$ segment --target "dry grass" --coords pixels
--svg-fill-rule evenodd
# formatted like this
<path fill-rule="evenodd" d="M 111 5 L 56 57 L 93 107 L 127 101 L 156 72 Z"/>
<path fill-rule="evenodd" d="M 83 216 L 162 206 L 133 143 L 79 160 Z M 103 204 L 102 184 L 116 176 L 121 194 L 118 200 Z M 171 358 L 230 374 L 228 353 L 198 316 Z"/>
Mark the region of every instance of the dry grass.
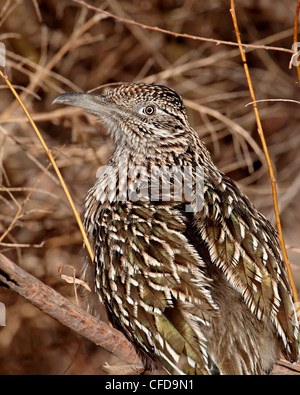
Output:
<path fill-rule="evenodd" d="M 50 103 L 56 94 L 67 91 L 86 91 L 109 82 L 141 80 L 166 84 L 175 89 L 185 99 L 191 123 L 208 146 L 217 165 L 235 180 L 250 197 L 258 208 L 275 223 L 269 176 L 251 107 L 245 107 L 250 99 L 238 48 L 169 35 L 122 23 L 83 7 L 70 0 L 18 1 L 3 0 L 4 5 L 0 11 L 0 41 L 6 44 L 8 75 L 31 113 L 54 156 L 79 210 L 83 210 L 83 201 L 87 190 L 94 183 L 97 168 L 106 163 L 113 149 L 111 140 L 94 119 L 79 110 L 52 107 Z M 82 239 L 73 215 L 52 168 L 47 169 L 49 161 L 26 119 L 7 87 L 3 83 L 0 88 L 0 250 L 19 265 L 69 298 L 74 299 L 73 285 L 65 284 L 57 273 L 60 265 L 73 265 L 79 272 L 82 262 Z M 0 329 L 0 374 L 64 374 L 104 373 L 102 367 L 105 361 L 112 363 L 110 355 L 81 339 L 9 291 L 1 288 L 0 299 L 7 307 L 7 326 Z M 298 197 L 300 186 L 300 167 L 299 104 L 278 101 L 259 103 L 259 110 L 278 185 L 282 224 L 286 243 L 290 246 L 298 247 L 300 224 L 300 205 Z M 109 0 L 88 2 L 121 17 L 177 32 L 235 42 L 228 0 L 202 1 Z M 238 0 L 236 10 L 243 42 L 291 49 L 293 38 L 293 25 L 297 1 L 266 0 L 259 2 L 252 0 Z M 288 68 L 291 56 L 288 52 L 247 49 L 247 58 L 257 99 L 299 99 L 296 68 Z M 300 251 L 288 248 L 297 287 L 300 288 Z"/>

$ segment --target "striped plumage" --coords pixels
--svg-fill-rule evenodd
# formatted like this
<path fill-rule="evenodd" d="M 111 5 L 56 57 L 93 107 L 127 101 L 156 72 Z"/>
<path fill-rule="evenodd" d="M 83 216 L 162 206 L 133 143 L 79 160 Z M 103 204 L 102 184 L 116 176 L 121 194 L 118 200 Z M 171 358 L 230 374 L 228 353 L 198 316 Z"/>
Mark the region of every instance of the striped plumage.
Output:
<path fill-rule="evenodd" d="M 88 262 L 85 272 L 93 270 L 96 291 L 101 301 L 105 304 L 113 322 L 136 344 L 151 357 L 157 357 L 170 374 L 259 374 L 268 373 L 281 352 L 289 361 L 296 361 L 299 353 L 299 329 L 287 274 L 281 256 L 276 232 L 266 218 L 257 211 L 248 199 L 233 182 L 215 167 L 208 152 L 196 133 L 189 125 L 181 98 L 172 90 L 163 86 L 151 84 L 123 84 L 104 95 L 86 94 L 64 94 L 57 97 L 54 102 L 82 107 L 99 117 L 115 140 L 116 147 L 109 164 L 87 195 L 84 224 L 95 255 L 95 268 Z M 192 169 L 190 179 L 193 191 L 197 190 L 196 168 L 203 168 L 203 207 L 199 211 L 186 209 L 191 202 L 184 197 L 167 200 L 161 187 L 159 199 L 153 199 L 150 194 L 140 192 L 145 187 L 149 191 L 152 168 L 175 167 L 183 173 L 186 167 Z M 124 199 L 124 188 L 127 183 L 127 195 Z M 133 170 L 143 168 L 143 173 Z"/>

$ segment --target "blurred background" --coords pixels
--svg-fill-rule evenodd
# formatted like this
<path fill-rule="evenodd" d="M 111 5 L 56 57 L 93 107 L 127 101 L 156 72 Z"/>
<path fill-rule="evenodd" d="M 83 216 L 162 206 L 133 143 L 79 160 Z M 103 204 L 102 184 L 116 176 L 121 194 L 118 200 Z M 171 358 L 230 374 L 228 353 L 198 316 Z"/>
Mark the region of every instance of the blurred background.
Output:
<path fill-rule="evenodd" d="M 86 191 L 95 183 L 97 167 L 106 164 L 114 148 L 110 138 L 93 117 L 78 109 L 50 105 L 52 99 L 61 92 L 87 91 L 108 83 L 142 81 L 165 84 L 176 90 L 184 98 L 190 122 L 207 145 L 217 166 L 236 181 L 258 208 L 275 224 L 270 180 L 257 129 L 252 106 L 245 106 L 251 101 L 238 48 L 164 34 L 121 22 L 89 9 L 71 0 L 0 0 L 0 41 L 6 45 L 7 71 L 10 80 L 21 96 L 56 159 L 78 209 L 82 213 Z M 78 276 L 84 259 L 81 234 L 62 190 L 45 153 L 22 111 L 4 82 L 0 82 L 0 251 L 26 270 L 71 300 L 75 301 L 73 285 L 65 283 L 57 273 L 61 265 L 73 265 Z M 0 301 L 7 307 L 7 327 L 0 327 L 0 374 L 104 374 L 103 363 L 115 364 L 116 358 L 70 331 L 9 290 L 0 287 Z M 300 266 L 299 243 L 300 221 L 300 162 L 299 103 L 267 101 L 259 104 L 259 110 L 277 181 L 283 230 L 296 283 L 300 291 Z M 229 41 L 236 41 L 230 13 L 230 0 L 116 0 L 98 1 L 88 3 L 121 17 L 176 32 Z M 297 0 L 238 0 L 235 4 L 242 42 L 291 49 L 293 41 L 293 27 Z M 296 67 L 289 68 L 291 54 L 280 50 L 247 49 L 247 59 L 257 99 L 300 99 Z"/>

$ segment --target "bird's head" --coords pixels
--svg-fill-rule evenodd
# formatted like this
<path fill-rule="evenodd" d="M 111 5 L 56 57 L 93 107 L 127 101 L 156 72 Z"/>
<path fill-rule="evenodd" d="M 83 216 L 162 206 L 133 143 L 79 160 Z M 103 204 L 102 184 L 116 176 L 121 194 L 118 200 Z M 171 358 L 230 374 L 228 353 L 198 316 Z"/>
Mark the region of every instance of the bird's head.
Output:
<path fill-rule="evenodd" d="M 52 103 L 59 103 L 82 108 L 95 115 L 102 121 L 117 144 L 135 151 L 158 153 L 164 151 L 168 151 L 177 150 L 187 146 L 189 142 L 189 136 L 186 131 L 189 127 L 186 115 L 186 111 L 181 98 L 175 91 L 167 87 L 161 85 L 141 83 L 134 83 L 132 84 L 123 84 L 103 95 L 86 93 L 65 93 L 57 96 Z"/>

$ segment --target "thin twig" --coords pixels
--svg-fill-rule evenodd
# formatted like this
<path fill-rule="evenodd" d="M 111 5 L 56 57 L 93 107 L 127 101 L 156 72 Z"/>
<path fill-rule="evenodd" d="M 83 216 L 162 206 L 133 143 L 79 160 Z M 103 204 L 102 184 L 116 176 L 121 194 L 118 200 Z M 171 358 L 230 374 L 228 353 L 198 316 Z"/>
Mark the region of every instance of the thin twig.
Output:
<path fill-rule="evenodd" d="M 297 42 L 298 44 L 298 40 L 297 38 L 298 34 L 297 31 L 298 23 L 300 8 L 300 0 L 298 0 L 298 3 L 295 15 L 294 24 L 294 46 L 295 56 L 294 58 L 297 63 L 297 67 L 298 79 L 300 83 L 300 64 L 299 59 L 297 55 L 298 47 Z"/>
<path fill-rule="evenodd" d="M 283 235 L 279 211 L 277 194 L 276 181 L 272 165 L 264 135 L 262 126 L 259 114 L 254 91 L 247 62 L 245 53 L 241 42 L 235 10 L 234 0 L 230 0 L 231 6 L 230 10 L 237 40 L 239 44 L 240 52 L 244 68 L 251 97 L 253 104 L 253 108 L 257 124 L 257 128 L 262 144 L 269 170 L 271 181 L 273 198 L 274 208 L 277 225 L 279 236 L 280 243 L 282 251 L 283 257 L 287 270 L 295 303 L 298 303 L 298 297 L 287 253 Z"/>
<path fill-rule="evenodd" d="M 246 104 L 245 107 L 246 107 L 252 104 L 253 105 L 255 103 L 266 102 L 288 102 L 298 104 L 300 104 L 300 101 L 295 100 L 291 99 L 260 99 L 262 100 L 257 100 L 254 102 L 253 101 Z"/>
<path fill-rule="evenodd" d="M 271 50 L 285 52 L 293 55 L 295 51 L 285 48 L 270 46 L 259 45 L 249 44 L 240 44 L 233 42 L 204 37 L 182 33 L 173 32 L 168 30 L 157 27 L 155 27 L 140 23 L 133 20 L 118 16 L 109 12 L 93 6 L 82 0 L 73 0 L 73 2 L 77 3 L 85 7 L 94 11 L 105 15 L 119 21 L 124 23 L 141 27 L 141 28 L 159 32 L 165 34 L 171 35 L 177 37 L 185 38 L 202 41 L 216 43 L 214 44 L 218 45 L 222 44 L 232 46 L 241 46 L 244 48 L 258 49 Z"/>
<path fill-rule="evenodd" d="M 14 227 L 17 220 L 21 217 L 21 213 L 23 208 L 30 198 L 32 194 L 43 177 L 48 171 L 51 165 L 50 163 L 43 173 L 38 179 L 35 183 L 33 187 L 32 187 L 24 200 L 21 205 L 18 203 L 9 189 L 4 187 L 5 186 L 0 186 L 1 190 L 3 188 L 10 196 L 15 203 L 18 209 L 13 219 L 8 227 L 5 231 L 0 237 L 0 244 L 3 245 L 5 244 L 1 241 L 5 239 L 5 238 L 11 231 Z"/>
<path fill-rule="evenodd" d="M 41 134 L 22 101 L 17 93 L 11 84 L 7 76 L 5 76 L 0 69 L 0 75 L 4 80 L 9 87 L 12 92 L 25 113 L 29 121 L 41 143 L 48 156 L 51 163 L 55 171 L 68 200 L 76 219 L 80 230 L 82 234 L 85 245 L 90 257 L 92 262 L 94 262 L 94 255 L 82 223 L 79 212 L 77 210 L 67 187 L 60 171 L 56 164 L 56 163 L 52 154 Z"/>

